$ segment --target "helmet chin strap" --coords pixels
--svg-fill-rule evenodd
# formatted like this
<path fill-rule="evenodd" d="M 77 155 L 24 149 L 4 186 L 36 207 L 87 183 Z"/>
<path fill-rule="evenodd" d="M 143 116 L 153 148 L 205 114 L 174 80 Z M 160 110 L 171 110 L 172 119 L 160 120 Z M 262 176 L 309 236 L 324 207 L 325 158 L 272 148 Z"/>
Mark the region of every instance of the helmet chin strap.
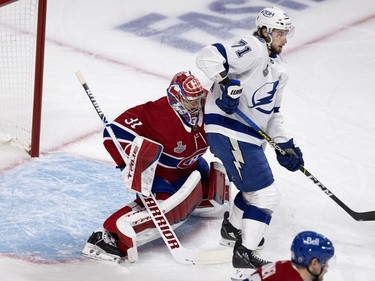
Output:
<path fill-rule="evenodd" d="M 273 40 L 272 39 L 272 30 L 267 33 L 268 34 L 269 42 L 266 42 L 266 44 L 269 50 L 271 50 L 271 45 Z"/>
<path fill-rule="evenodd" d="M 319 281 L 319 278 L 323 271 L 324 267 L 321 267 L 321 270 L 319 274 L 314 274 L 314 273 L 310 271 L 309 267 L 306 267 L 307 271 L 314 277 L 312 280 L 313 281 Z"/>
<path fill-rule="evenodd" d="M 258 36 L 262 38 L 266 41 L 267 48 L 270 50 L 271 50 L 272 38 L 272 29 L 271 29 L 267 27 L 265 28 L 267 28 L 267 32 L 268 38 L 266 38 L 264 37 L 266 36 L 262 35 L 262 31 L 263 33 L 262 29 L 259 29 L 257 33 L 257 37 Z M 269 39 L 269 43 L 268 41 Z"/>

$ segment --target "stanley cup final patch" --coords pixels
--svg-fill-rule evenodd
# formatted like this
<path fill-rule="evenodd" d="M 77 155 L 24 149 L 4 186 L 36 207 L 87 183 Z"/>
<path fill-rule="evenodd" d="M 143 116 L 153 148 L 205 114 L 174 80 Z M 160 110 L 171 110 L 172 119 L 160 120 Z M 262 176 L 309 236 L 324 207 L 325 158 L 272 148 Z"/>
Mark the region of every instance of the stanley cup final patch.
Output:
<path fill-rule="evenodd" d="M 182 141 L 178 141 L 177 143 L 177 147 L 174 148 L 174 152 L 179 153 L 181 153 L 186 150 L 186 145 L 184 145 L 183 146 Z"/>
<path fill-rule="evenodd" d="M 269 65 L 267 64 L 266 68 L 263 70 L 263 76 L 265 77 L 269 74 L 269 70 L 268 69 Z"/>

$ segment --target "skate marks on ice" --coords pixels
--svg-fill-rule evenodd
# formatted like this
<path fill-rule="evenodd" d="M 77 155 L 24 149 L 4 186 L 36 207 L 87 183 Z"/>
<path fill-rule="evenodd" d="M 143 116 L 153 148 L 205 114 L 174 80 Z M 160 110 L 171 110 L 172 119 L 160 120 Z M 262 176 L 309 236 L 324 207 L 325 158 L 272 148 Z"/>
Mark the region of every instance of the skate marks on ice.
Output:
<path fill-rule="evenodd" d="M 123 188 L 116 170 L 111 164 L 76 157 L 60 153 L 55 153 L 36 158 L 13 169 L 0 174 L 0 210 L 2 219 L 0 223 L 0 233 L 3 242 L 0 246 L 0 253 L 4 255 L 19 256 L 33 261 L 66 260 L 79 258 L 81 250 L 88 237 L 97 226 L 102 224 L 103 220 L 114 211 L 133 199 L 134 195 L 129 193 Z"/>
<path fill-rule="evenodd" d="M 0 223 L 0 232 L 3 242 L 0 246 L 0 255 L 13 257 L 37 263 L 51 263 L 82 259 L 81 251 L 92 231 L 102 224 L 108 216 L 134 199 L 135 195 L 127 191 L 120 180 L 119 173 L 112 164 L 62 153 L 52 153 L 34 159 L 12 169 L 0 173 L 0 211 L 2 219 Z M 220 239 L 219 231 L 222 218 L 219 214 L 216 218 L 199 218 L 192 216 L 181 226 L 175 232 L 183 244 L 192 249 L 209 250 L 217 248 Z M 156 262 L 162 256 L 173 260 L 161 238 L 139 247 L 140 259 Z"/>

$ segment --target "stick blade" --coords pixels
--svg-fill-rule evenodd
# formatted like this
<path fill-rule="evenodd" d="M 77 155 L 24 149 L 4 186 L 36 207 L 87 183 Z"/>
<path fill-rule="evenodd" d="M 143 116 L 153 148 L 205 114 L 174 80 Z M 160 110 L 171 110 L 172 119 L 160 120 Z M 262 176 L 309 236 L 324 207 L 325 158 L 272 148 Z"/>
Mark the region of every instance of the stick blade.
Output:
<path fill-rule="evenodd" d="M 353 211 L 353 212 L 349 214 L 356 220 L 359 221 L 375 221 L 375 211 L 363 212 L 362 213 L 356 212 Z"/>

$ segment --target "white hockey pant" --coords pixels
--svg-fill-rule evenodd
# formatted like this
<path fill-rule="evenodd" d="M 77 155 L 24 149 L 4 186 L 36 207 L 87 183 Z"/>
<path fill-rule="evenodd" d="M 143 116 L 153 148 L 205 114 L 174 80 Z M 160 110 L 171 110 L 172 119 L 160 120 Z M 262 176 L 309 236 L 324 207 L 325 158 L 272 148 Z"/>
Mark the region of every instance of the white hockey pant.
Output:
<path fill-rule="evenodd" d="M 251 219 L 244 216 L 244 210 L 234 204 L 233 203 L 233 208 L 229 218 L 229 220 L 233 226 L 237 228 L 242 230 L 242 245 L 251 250 L 256 249 L 260 241 L 264 235 L 269 223 L 253 218 Z M 270 186 L 254 192 L 242 192 L 242 198 L 246 206 L 245 208 L 257 208 L 259 211 L 265 213 L 270 220 L 273 212 L 279 204 L 281 195 L 276 186 L 273 182 Z"/>

